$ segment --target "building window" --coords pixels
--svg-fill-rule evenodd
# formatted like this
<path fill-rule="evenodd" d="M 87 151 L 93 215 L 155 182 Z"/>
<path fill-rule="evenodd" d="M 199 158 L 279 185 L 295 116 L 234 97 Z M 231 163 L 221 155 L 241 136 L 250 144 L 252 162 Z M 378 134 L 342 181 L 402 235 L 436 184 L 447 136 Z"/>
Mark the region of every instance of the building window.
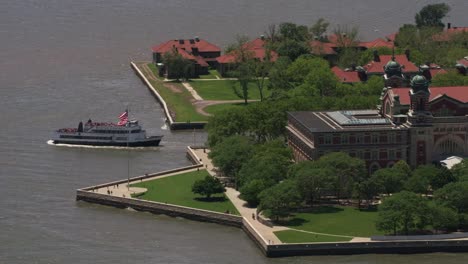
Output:
<path fill-rule="evenodd" d="M 331 144 L 332 142 L 332 136 L 330 134 L 326 134 L 324 138 L 325 139 L 324 141 L 325 143 L 323 144 Z"/>
<path fill-rule="evenodd" d="M 377 133 L 373 133 L 371 136 L 371 142 L 374 144 L 379 143 L 379 135 Z"/>
<path fill-rule="evenodd" d="M 348 144 L 349 142 L 349 135 L 347 134 L 342 134 L 341 137 L 341 144 Z"/>
<path fill-rule="evenodd" d="M 396 158 L 396 154 L 394 149 L 390 149 L 388 153 L 389 153 L 388 155 L 388 159 L 391 160 L 395 160 Z"/>
<path fill-rule="evenodd" d="M 379 154 L 378 150 L 372 150 L 371 153 L 371 160 L 378 160 L 379 158 Z"/>
<path fill-rule="evenodd" d="M 396 140 L 394 139 L 396 139 L 395 134 L 396 133 L 392 132 L 388 134 L 388 139 L 389 143 L 393 144 L 393 142 L 394 144 Z"/>
<path fill-rule="evenodd" d="M 364 142 L 364 138 L 362 134 L 357 134 L 356 137 L 356 143 L 361 144 Z"/>

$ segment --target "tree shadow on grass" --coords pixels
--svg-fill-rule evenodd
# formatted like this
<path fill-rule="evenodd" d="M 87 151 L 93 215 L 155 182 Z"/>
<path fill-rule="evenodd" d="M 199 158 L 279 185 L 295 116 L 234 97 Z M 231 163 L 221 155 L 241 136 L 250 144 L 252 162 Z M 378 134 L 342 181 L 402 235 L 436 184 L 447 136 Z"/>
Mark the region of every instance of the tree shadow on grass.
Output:
<path fill-rule="evenodd" d="M 315 214 L 336 213 L 343 211 L 345 209 L 333 206 L 316 206 L 318 207 L 313 207 L 303 210 L 301 210 L 301 212 Z"/>
<path fill-rule="evenodd" d="M 298 218 L 296 217 L 289 220 L 281 220 L 277 221 L 278 223 L 279 224 L 287 226 L 301 226 L 309 222 L 310 221 L 302 218 Z"/>
<path fill-rule="evenodd" d="M 225 197 L 209 197 L 211 198 L 203 197 L 198 197 L 194 198 L 194 200 L 204 202 L 223 202 L 227 200 Z"/>

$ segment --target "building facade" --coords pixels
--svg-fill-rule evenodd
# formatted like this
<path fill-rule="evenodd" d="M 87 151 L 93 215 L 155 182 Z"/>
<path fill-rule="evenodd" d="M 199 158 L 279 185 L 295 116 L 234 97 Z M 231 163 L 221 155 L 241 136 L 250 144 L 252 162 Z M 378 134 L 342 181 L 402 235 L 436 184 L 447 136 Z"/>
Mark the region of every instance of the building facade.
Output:
<path fill-rule="evenodd" d="M 292 150 L 296 161 L 317 159 L 326 153 L 338 151 L 345 152 L 352 156 L 365 160 L 370 174 L 378 169 L 391 166 L 399 160 L 404 160 L 413 167 L 441 160 L 449 156 L 468 156 L 468 86 L 429 88 L 429 81 L 422 75 L 417 75 L 411 79 L 410 87 L 389 87 L 383 89 L 380 107 L 376 110 L 304 112 L 289 112 L 287 129 L 288 135 L 288 143 Z"/>

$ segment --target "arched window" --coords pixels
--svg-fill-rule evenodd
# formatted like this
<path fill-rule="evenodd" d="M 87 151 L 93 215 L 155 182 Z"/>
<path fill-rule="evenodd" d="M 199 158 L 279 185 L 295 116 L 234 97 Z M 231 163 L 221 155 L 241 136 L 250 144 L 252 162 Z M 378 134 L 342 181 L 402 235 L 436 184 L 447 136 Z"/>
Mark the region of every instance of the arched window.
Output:
<path fill-rule="evenodd" d="M 369 168 L 369 175 L 371 175 L 376 171 L 380 169 L 380 165 L 377 163 L 373 163 Z"/>

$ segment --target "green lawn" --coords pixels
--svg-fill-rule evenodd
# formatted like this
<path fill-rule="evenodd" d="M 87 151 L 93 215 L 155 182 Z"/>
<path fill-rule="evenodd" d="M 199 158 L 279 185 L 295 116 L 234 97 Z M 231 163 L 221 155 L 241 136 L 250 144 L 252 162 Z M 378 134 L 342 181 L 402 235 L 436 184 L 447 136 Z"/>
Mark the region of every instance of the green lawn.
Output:
<path fill-rule="evenodd" d="M 194 182 L 197 180 L 203 179 L 208 174 L 206 170 L 199 170 L 201 171 L 196 171 L 154 180 L 150 181 L 133 184 L 130 186 L 147 188 L 148 191 L 139 197 L 141 199 L 154 201 L 196 208 L 219 212 L 224 212 L 228 210 L 233 214 L 239 215 L 233 204 L 226 198 L 224 194 L 212 196 L 212 200 L 204 200 L 202 196 L 196 195 L 191 192 L 191 188 Z"/>
<path fill-rule="evenodd" d="M 218 112 L 223 111 L 227 109 L 232 109 L 242 107 L 246 106 L 245 105 L 244 103 L 237 103 L 235 104 L 220 104 L 208 106 L 204 108 L 204 111 L 211 114 L 216 115 Z M 253 102 L 249 103 L 250 104 Z"/>
<path fill-rule="evenodd" d="M 191 80 L 190 84 L 198 93 L 203 99 L 208 100 L 242 100 L 233 92 L 233 86 L 235 85 L 239 86 L 238 81 L 234 80 L 223 80 L 203 81 Z M 259 92 L 257 86 L 253 83 L 249 83 L 249 99 L 260 99 Z M 265 97 L 270 95 L 270 91 L 266 89 L 266 85 L 265 83 L 264 94 Z M 264 82 L 267 83 L 268 79 Z"/>
<path fill-rule="evenodd" d="M 278 231 L 273 233 L 284 243 L 296 243 L 319 242 L 346 242 L 351 240 L 351 238 L 347 237 L 342 237 L 330 236 L 315 234 L 306 233 L 292 230 L 286 230 L 282 231 Z"/>
<path fill-rule="evenodd" d="M 295 229 L 328 234 L 350 236 L 368 237 L 374 235 L 379 235 L 384 233 L 376 230 L 375 223 L 377 216 L 377 211 L 360 211 L 354 207 L 332 206 L 323 206 L 317 208 L 312 212 L 295 214 L 292 219 L 285 223 L 284 225 Z"/>
<path fill-rule="evenodd" d="M 158 71 L 156 67 L 153 63 L 149 63 L 146 65 L 150 68 L 154 75 L 155 76 L 159 79 L 162 80 L 164 80 L 164 77 L 160 77 L 158 73 Z"/>

